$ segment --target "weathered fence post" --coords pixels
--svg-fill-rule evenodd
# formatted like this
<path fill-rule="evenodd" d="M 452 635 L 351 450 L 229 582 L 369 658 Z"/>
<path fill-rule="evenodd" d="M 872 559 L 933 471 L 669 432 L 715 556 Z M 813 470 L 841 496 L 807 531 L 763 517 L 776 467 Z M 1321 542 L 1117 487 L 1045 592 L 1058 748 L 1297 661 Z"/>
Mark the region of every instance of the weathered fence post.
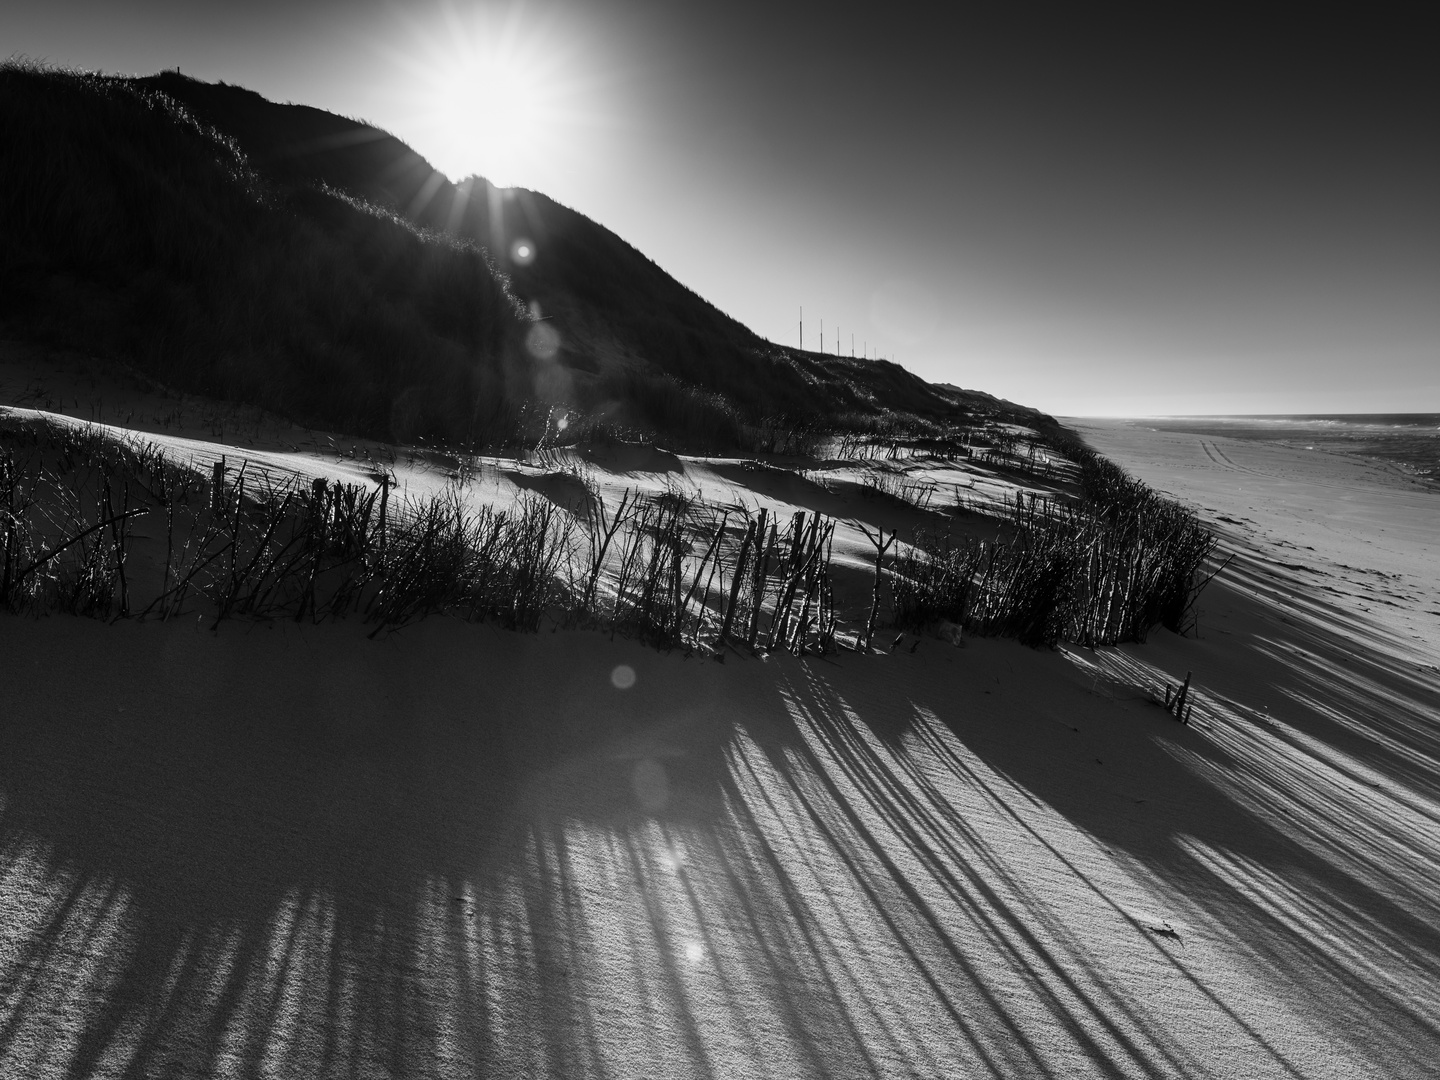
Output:
<path fill-rule="evenodd" d="M 1186 677 L 1182 686 L 1178 689 L 1171 687 L 1166 687 L 1165 708 L 1183 723 L 1188 723 L 1188 715 L 1186 708 L 1192 676 L 1192 672 L 1187 671 Z"/>
<path fill-rule="evenodd" d="M 867 527 L 861 524 L 861 529 L 876 548 L 875 575 L 871 606 L 865 629 L 864 648 L 869 650 L 877 621 L 883 575 L 883 556 L 899 535 L 893 531 L 887 540 L 884 528 L 877 528 L 877 534 L 872 534 Z"/>
<path fill-rule="evenodd" d="M 380 482 L 381 486 L 379 517 L 379 552 L 382 559 L 385 553 L 386 545 L 387 514 L 388 508 L 388 492 L 390 484 L 389 474 L 381 476 Z"/>
<path fill-rule="evenodd" d="M 748 552 L 756 533 L 756 522 L 752 520 L 748 523 L 746 532 L 741 545 L 734 570 L 728 602 L 723 618 L 719 637 L 722 642 L 729 636 L 734 618 L 745 570 Z"/>
<path fill-rule="evenodd" d="M 224 454 L 213 464 L 212 472 L 211 513 L 217 515 L 221 513 L 224 505 L 224 481 L 226 470 Z"/>

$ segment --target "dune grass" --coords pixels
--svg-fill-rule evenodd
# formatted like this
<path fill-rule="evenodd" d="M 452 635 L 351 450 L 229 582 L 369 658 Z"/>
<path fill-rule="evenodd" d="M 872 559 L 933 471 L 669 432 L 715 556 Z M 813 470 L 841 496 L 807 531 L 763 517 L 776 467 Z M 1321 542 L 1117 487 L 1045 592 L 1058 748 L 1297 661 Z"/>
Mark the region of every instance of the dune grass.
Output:
<path fill-rule="evenodd" d="M 1193 606 L 1204 584 L 1200 570 L 1215 550 L 1215 540 L 1191 514 L 1110 466 L 1089 464 L 1104 475 L 1091 478 L 1101 486 L 1085 501 L 1076 505 L 1017 494 L 1009 537 L 993 542 L 925 536 L 898 558 L 893 570 L 896 624 L 920 628 L 943 619 L 982 636 L 1013 636 L 1028 644 L 1052 646 L 1065 639 L 1088 647 L 1143 640 L 1156 624 L 1179 633 L 1187 630 L 1193 618 Z"/>
<path fill-rule="evenodd" d="M 726 646 L 823 654 L 840 646 L 832 572 L 835 521 L 802 511 L 783 522 L 764 509 L 710 507 L 676 487 L 657 496 L 628 491 L 611 507 L 591 485 L 585 513 L 571 514 L 528 492 L 508 511 L 466 501 L 463 469 L 445 493 L 423 501 L 399 497 L 382 472 L 368 485 L 267 477 L 241 462 L 204 472 L 170 460 L 150 443 L 122 443 L 84 426 L 44 424 L 0 429 L 0 608 L 14 612 L 58 611 L 100 618 L 170 618 L 193 611 L 215 624 L 234 618 L 318 621 L 355 616 L 385 631 L 436 614 L 491 620 L 513 630 L 534 631 L 547 621 L 638 637 L 659 647 L 713 650 Z M 876 549 L 869 615 L 848 641 L 868 648 L 888 606 L 888 622 L 916 631 L 949 621 L 978 636 L 1011 636 L 1034 646 L 1069 641 L 1092 646 L 1142 640 L 1155 625 L 1185 631 L 1216 541 L 1191 515 L 1096 455 L 1080 456 L 1086 499 L 1078 502 L 1017 494 L 998 541 L 919 534 L 903 545 L 893 531 L 870 535 Z M 925 507 L 929 490 L 896 495 Z M 137 527 L 143 525 L 145 559 L 135 560 Z"/>
<path fill-rule="evenodd" d="M 714 649 L 726 642 L 757 648 L 823 652 L 834 648 L 834 603 L 828 575 L 834 522 L 799 513 L 783 528 L 763 511 L 715 510 L 678 491 L 647 497 L 630 491 L 611 509 L 595 493 L 587 513 L 575 518 L 539 496 L 523 493 L 512 510 L 473 505 L 463 497 L 463 476 L 441 495 L 424 500 L 396 497 L 383 473 L 371 484 L 339 484 L 260 474 L 243 461 L 206 470 L 173 461 L 151 443 L 121 443 L 72 424 L 0 428 L 0 610 L 32 614 L 56 611 L 99 618 L 169 618 L 196 613 L 216 627 L 226 619 L 281 619 L 315 622 L 354 616 L 387 631 L 435 614 L 491 620 L 509 629 L 534 632 L 547 620 L 638 637 L 657 646 Z M 136 522 L 144 525 L 138 559 Z"/>

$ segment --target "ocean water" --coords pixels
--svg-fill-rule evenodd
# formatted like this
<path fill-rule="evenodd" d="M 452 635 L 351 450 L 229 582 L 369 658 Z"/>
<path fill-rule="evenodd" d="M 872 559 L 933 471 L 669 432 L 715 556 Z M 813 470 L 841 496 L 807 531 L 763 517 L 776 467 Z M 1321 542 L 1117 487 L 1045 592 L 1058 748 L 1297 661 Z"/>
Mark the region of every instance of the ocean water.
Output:
<path fill-rule="evenodd" d="M 1157 418 L 1145 422 L 1161 430 L 1273 442 L 1282 445 L 1353 454 L 1388 463 L 1440 489 L 1440 413 L 1413 413 L 1409 414 L 1261 415 Z"/>

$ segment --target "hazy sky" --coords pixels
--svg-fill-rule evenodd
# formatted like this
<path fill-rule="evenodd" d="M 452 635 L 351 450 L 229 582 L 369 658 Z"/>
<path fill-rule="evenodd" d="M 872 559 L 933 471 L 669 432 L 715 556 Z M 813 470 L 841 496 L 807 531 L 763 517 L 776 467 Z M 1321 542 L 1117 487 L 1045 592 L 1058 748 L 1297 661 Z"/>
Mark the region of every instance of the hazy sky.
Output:
<path fill-rule="evenodd" d="M 471 172 L 542 191 L 609 226 L 682 281 L 767 338 L 795 345 L 801 304 L 807 345 L 865 343 L 929 379 L 975 387 L 1062 415 L 1243 412 L 1440 411 L 1440 68 L 1428 29 L 1398 19 L 1324 22 L 1317 10 L 1282 21 L 1208 5 L 1178 15 L 1106 16 L 1080 4 L 1047 8 L 946 3 L 692 4 L 630 0 L 559 3 L 263 3 L 7 1 L 0 11 L 0 52 L 109 71 L 147 74 L 166 67 L 370 120 L 403 138 L 454 179 Z"/>

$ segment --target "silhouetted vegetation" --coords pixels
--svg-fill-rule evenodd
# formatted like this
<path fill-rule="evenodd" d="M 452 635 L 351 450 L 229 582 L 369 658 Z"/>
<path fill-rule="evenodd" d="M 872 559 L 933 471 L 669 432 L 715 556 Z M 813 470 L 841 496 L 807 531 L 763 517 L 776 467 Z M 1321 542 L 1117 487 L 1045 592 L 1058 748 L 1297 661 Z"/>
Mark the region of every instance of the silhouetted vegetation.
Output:
<path fill-rule="evenodd" d="M 616 235 L 536 192 L 495 188 L 477 176 L 454 185 L 399 140 L 364 123 L 302 106 L 271 103 L 244 88 L 199 82 L 172 71 L 141 79 L 62 72 L 14 62 L 0 66 L 0 113 L 8 139 L 0 165 L 0 317 L 9 333 L 125 360 L 168 385 L 263 406 L 300 422 L 388 440 L 483 448 L 543 437 L 520 420 L 527 405 L 564 406 L 575 416 L 575 432 L 616 431 L 695 452 L 804 453 L 823 435 L 900 424 L 933 440 L 958 421 L 1039 416 L 978 393 L 930 386 L 895 364 L 804 352 L 765 342 L 686 288 Z M 542 312 L 550 347 L 526 351 L 526 336 Z M 535 258 L 512 260 L 511 241 L 526 237 Z"/>
<path fill-rule="evenodd" d="M 534 631 L 545 613 L 560 601 L 574 525 L 548 502 L 526 496 L 512 514 L 467 506 L 452 493 L 429 501 L 390 500 L 387 487 L 270 477 L 245 464 L 206 472 L 171 460 L 151 444 L 121 445 L 73 427 L 0 431 L 0 610 L 35 613 L 56 610 L 102 618 L 130 616 L 166 619 L 199 606 L 215 622 L 238 617 L 318 622 L 354 614 L 387 629 L 441 612 L 495 620 L 508 628 Z M 132 522 L 145 517 L 150 542 L 138 567 Z"/>
<path fill-rule="evenodd" d="M 148 443 L 121 444 L 91 429 L 62 425 L 0 429 L 0 609 L 34 613 L 51 610 L 104 618 L 132 615 L 169 618 L 198 603 L 216 621 L 237 617 L 319 621 L 353 614 L 388 629 L 437 613 L 494 620 L 509 628 L 534 631 L 544 618 L 634 635 L 659 646 L 715 649 L 725 644 L 798 653 L 832 651 L 839 642 L 831 570 L 834 521 L 802 511 L 783 524 L 766 511 L 709 507 L 677 488 L 656 497 L 630 492 L 610 508 L 587 481 L 584 513 L 572 514 L 527 493 L 512 512 L 472 505 L 463 495 L 463 469 L 448 493 L 425 501 L 393 498 L 383 473 L 370 486 L 270 478 L 242 463 L 205 470 L 176 464 Z M 1189 513 L 1096 456 L 1084 462 L 1088 499 L 1070 503 L 1018 493 L 1000 540 L 922 536 L 897 547 L 895 531 L 865 529 L 876 549 L 869 615 L 850 640 L 868 649 L 880 620 L 883 586 L 890 583 L 894 625 L 913 630 L 948 621 L 976 635 L 1011 636 L 1031 645 L 1141 641 L 1155 625 L 1184 630 L 1215 540 Z M 146 517 L 150 548 L 139 568 L 133 559 L 136 520 Z M 926 506 L 928 491 L 895 495 Z"/>
<path fill-rule="evenodd" d="M 716 512 L 677 490 L 652 498 L 629 492 L 611 509 L 593 491 L 585 514 L 573 518 L 539 496 L 523 495 L 512 512 L 471 504 L 462 497 L 464 478 L 443 495 L 425 500 L 393 498 L 383 473 L 374 484 L 338 484 L 260 473 L 244 461 L 205 468 L 173 461 L 151 443 L 119 444 L 88 427 L 33 425 L 0 429 L 0 610 L 33 614 L 54 611 L 99 618 L 168 618 L 197 610 L 216 624 L 232 617 L 320 622 L 352 615 L 388 630 L 436 614 L 492 620 L 509 629 L 535 631 L 545 618 L 637 636 L 660 647 L 716 648 L 725 641 L 755 649 L 825 652 L 835 647 L 835 614 L 829 571 L 833 522 L 800 512 L 783 528 L 762 510 L 756 517 L 740 509 Z M 134 522 L 145 518 L 147 540 L 138 559 Z"/>
<path fill-rule="evenodd" d="M 1054 645 L 1063 639 L 1090 646 L 1143 640 L 1156 624 L 1179 633 L 1186 629 L 1195 599 L 1204 584 L 1199 570 L 1214 551 L 1215 540 L 1184 507 L 1159 496 L 1099 456 L 1089 464 L 1091 496 L 1077 505 L 1017 494 L 1009 537 L 993 542 L 925 536 L 900 556 L 893 569 L 896 625 L 918 628 L 947 620 L 981 636 L 1013 636 L 1028 644 Z"/>

